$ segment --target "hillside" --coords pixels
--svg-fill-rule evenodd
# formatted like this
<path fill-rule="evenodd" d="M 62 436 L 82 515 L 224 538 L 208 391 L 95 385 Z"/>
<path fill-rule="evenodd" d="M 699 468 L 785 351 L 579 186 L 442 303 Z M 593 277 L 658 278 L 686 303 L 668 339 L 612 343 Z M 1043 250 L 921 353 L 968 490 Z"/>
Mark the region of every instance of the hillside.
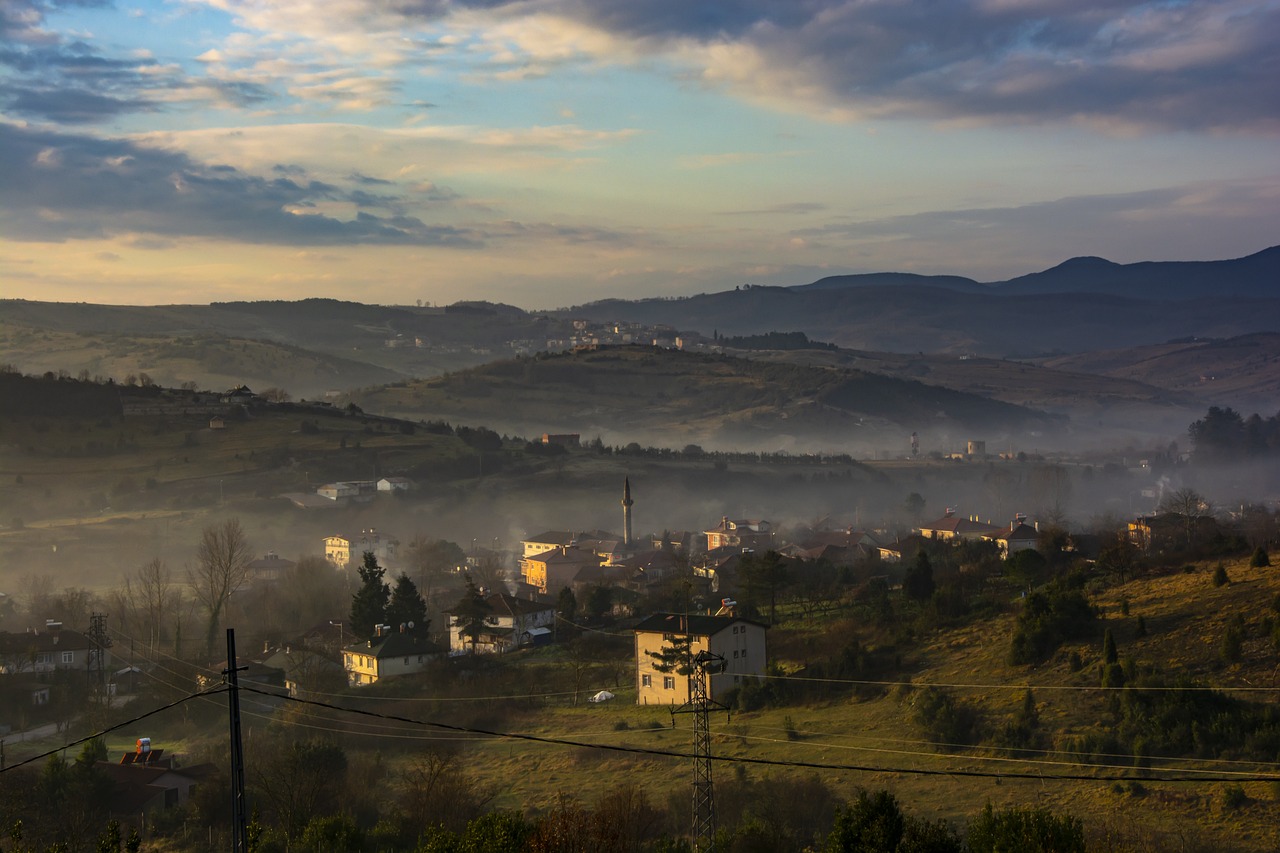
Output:
<path fill-rule="evenodd" d="M 145 374 L 158 385 L 177 388 L 189 382 L 200 388 L 224 389 L 244 385 L 259 390 L 281 387 L 297 398 L 319 398 L 329 390 L 394 381 L 404 374 L 374 364 L 273 341 L 206 333 L 177 336 L 81 331 L 77 332 L 40 329 L 0 321 L 0 362 L 13 364 L 30 373 L 63 372 L 76 376 L 125 378 Z"/>
<path fill-rule="evenodd" d="M 488 424 L 502 430 L 535 436 L 544 432 L 575 432 L 587 437 L 602 433 L 620 440 L 679 447 L 691 442 L 748 449 L 844 448 L 875 441 L 881 432 L 934 434 L 977 430 L 994 435 L 1049 428 L 1054 419 L 1026 409 L 964 393 L 851 369 L 793 365 L 645 347 L 612 347 L 499 362 L 450 375 L 360 392 L 352 397 L 364 409 L 409 417 L 441 418 Z"/>
<path fill-rule="evenodd" d="M 1126 380 L 1133 380 L 1182 393 L 1194 394 L 1201 399 L 1270 414 L 1280 393 L 1280 333 L 1260 333 L 1223 339 L 1194 339 L 1126 349 L 1113 349 L 1045 359 L 1041 364 L 1056 370 L 1079 371 Z"/>
<path fill-rule="evenodd" d="M 1185 301 L 1163 300 L 1158 293 L 1123 297 L 1088 293 L 1056 293 L 1025 296 L 969 293 L 931 286 L 906 285 L 823 290 L 754 287 L 675 300 L 612 301 L 575 307 L 571 314 L 595 320 L 623 317 L 645 323 L 662 323 L 724 335 L 752 335 L 775 331 L 804 331 L 812 338 L 855 349 L 896 352 L 927 352 L 1019 358 L 1057 353 L 1076 353 L 1108 347 L 1146 345 L 1186 336 L 1224 337 L 1280 328 L 1280 299 L 1209 298 Z"/>

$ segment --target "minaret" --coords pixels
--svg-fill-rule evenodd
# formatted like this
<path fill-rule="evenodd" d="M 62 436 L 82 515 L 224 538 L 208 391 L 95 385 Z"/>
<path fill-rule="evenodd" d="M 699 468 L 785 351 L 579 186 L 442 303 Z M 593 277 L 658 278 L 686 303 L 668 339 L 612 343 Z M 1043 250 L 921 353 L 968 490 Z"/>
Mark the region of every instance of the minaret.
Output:
<path fill-rule="evenodd" d="M 624 478 L 624 496 L 621 502 L 624 512 L 624 518 L 623 543 L 626 548 L 632 546 L 632 517 L 631 510 L 633 503 L 631 496 L 629 482 L 629 478 Z"/>

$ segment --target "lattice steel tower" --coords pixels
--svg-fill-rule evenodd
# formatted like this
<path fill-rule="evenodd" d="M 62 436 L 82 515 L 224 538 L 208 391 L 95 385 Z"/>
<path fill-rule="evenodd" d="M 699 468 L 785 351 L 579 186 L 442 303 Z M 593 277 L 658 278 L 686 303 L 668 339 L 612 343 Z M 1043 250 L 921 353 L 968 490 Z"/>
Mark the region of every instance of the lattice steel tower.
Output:
<path fill-rule="evenodd" d="M 693 740 L 694 772 L 692 798 L 693 814 L 692 839 L 695 852 L 712 850 L 716 831 L 716 820 L 709 720 L 709 711 L 713 708 L 728 710 L 726 706 L 710 698 L 708 684 L 710 676 L 723 670 L 726 663 L 722 656 L 702 650 L 692 657 L 688 674 L 690 700 L 671 713 L 693 713 Z"/>

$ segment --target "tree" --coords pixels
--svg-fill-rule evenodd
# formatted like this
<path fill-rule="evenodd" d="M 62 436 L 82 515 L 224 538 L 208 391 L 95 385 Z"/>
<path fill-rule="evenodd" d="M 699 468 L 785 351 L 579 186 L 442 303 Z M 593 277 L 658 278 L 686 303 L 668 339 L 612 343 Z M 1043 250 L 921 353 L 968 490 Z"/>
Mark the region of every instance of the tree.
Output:
<path fill-rule="evenodd" d="M 1258 546 L 1251 558 L 1250 565 L 1253 568 L 1270 567 L 1269 556 L 1265 548 Z"/>
<path fill-rule="evenodd" d="M 416 586 L 407 574 L 400 574 L 386 608 L 386 621 L 394 626 L 412 625 L 411 632 L 426 635 L 428 626 L 427 611 L 426 604 Z"/>
<path fill-rule="evenodd" d="M 916 492 L 911 492 L 904 501 L 903 507 L 909 517 L 914 520 L 920 518 L 926 506 L 926 500 L 923 496 Z"/>
<path fill-rule="evenodd" d="M 770 550 L 762 554 L 744 554 L 739 564 L 739 572 L 742 579 L 740 605 L 748 614 L 758 613 L 763 603 L 768 602 L 770 626 L 776 623 L 776 607 L 779 590 L 788 582 L 787 567 L 781 556 L 775 551 Z"/>
<path fill-rule="evenodd" d="M 454 542 L 442 539 L 430 539 L 421 535 L 416 535 L 406 548 L 406 556 L 419 590 L 426 601 L 430 601 L 438 580 L 466 562 L 466 555 L 461 547 Z"/>
<path fill-rule="evenodd" d="M 1103 647 L 1103 662 L 1108 665 L 1118 663 L 1118 651 L 1111 629 L 1107 628 L 1104 632 Z"/>
<path fill-rule="evenodd" d="M 902 586 L 904 597 L 917 602 L 923 602 L 931 598 L 935 590 L 932 566 L 927 553 L 922 549 L 917 554 L 915 561 L 905 572 Z"/>
<path fill-rule="evenodd" d="M 576 597 L 569 586 L 565 586 L 560 591 L 557 598 L 556 610 L 559 617 L 566 621 L 573 621 L 576 615 L 577 607 Z"/>
<path fill-rule="evenodd" d="M 171 572 L 162 560 L 157 557 L 138 569 L 133 575 L 127 575 L 118 597 L 134 627 L 134 634 L 145 632 L 150 648 L 154 650 L 157 643 L 164 640 L 164 619 L 169 612 L 173 596 Z"/>
<path fill-rule="evenodd" d="M 1159 511 L 1178 517 L 1181 521 L 1184 529 L 1186 548 L 1191 548 L 1204 521 L 1213 517 L 1212 505 L 1199 493 L 1192 488 L 1182 488 L 1166 495 L 1158 507 Z"/>
<path fill-rule="evenodd" d="M 887 791 L 883 790 L 870 794 L 862 789 L 854 803 L 839 812 L 824 849 L 829 853 L 939 853 L 960 853 L 964 848 L 954 830 L 942 822 L 929 822 L 904 814 L 897 800 Z"/>
<path fill-rule="evenodd" d="M 496 621 L 491 608 L 469 573 L 465 577 L 465 587 L 462 599 L 452 610 L 459 638 L 470 641 L 472 654 L 475 654 L 479 635 L 490 625 Z"/>
<path fill-rule="evenodd" d="M 390 595 L 390 587 L 382 580 L 386 570 L 379 566 L 375 555 L 371 552 L 365 552 L 363 556 L 363 565 L 358 568 L 361 586 L 353 596 L 349 618 L 349 622 L 354 637 L 368 639 L 374 636 L 377 626 L 384 623 L 387 613 L 387 607 Z"/>
<path fill-rule="evenodd" d="M 595 584 L 589 588 L 584 606 L 584 613 L 591 620 L 598 621 L 611 612 L 613 605 L 613 588 L 604 584 Z"/>
<path fill-rule="evenodd" d="M 238 518 L 231 518 L 221 523 L 204 528 L 194 567 L 188 570 L 188 581 L 196 601 L 206 612 L 206 654 L 212 657 L 217 634 L 228 599 L 245 584 L 248 576 L 248 565 L 252 557 L 252 551 Z"/>
<path fill-rule="evenodd" d="M 297 839 L 315 816 L 338 812 L 346 780 L 347 758 L 342 748 L 331 742 L 322 739 L 270 744 L 258 750 L 258 760 L 252 762 L 251 781 L 256 799 L 267 804 L 274 813 L 289 839 Z"/>
<path fill-rule="evenodd" d="M 1003 853 L 1008 850 L 1023 853 L 1082 853 L 1086 850 L 1083 825 L 1078 819 L 1066 815 L 1058 816 L 1044 809 L 1010 808 L 997 812 L 989 803 L 981 814 L 970 824 L 966 838 L 969 850 L 973 853 Z"/>

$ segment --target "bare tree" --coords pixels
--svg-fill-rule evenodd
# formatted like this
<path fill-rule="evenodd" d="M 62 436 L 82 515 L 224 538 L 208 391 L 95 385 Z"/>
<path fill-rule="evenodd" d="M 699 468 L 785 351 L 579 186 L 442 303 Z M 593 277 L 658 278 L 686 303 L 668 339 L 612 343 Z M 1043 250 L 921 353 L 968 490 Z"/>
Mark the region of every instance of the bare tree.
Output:
<path fill-rule="evenodd" d="M 188 580 L 195 600 L 206 613 L 206 653 L 212 658 L 217 633 L 228 598 L 246 582 L 252 554 L 250 546 L 238 519 L 232 518 L 204 529 L 198 550 L 196 565 L 188 570 Z"/>
<path fill-rule="evenodd" d="M 135 636 L 145 635 L 150 650 L 154 651 L 157 642 L 164 640 L 163 621 L 173 603 L 174 593 L 171 572 L 161 558 L 155 557 L 132 574 L 125 576 L 123 586 L 113 595 L 116 607 L 121 609 Z"/>
<path fill-rule="evenodd" d="M 1158 508 L 1160 512 L 1169 514 L 1179 518 L 1184 528 L 1186 548 L 1191 548 L 1198 534 L 1207 521 L 1212 519 L 1214 515 L 1213 507 L 1203 495 L 1190 488 L 1182 488 L 1165 495 Z"/>

